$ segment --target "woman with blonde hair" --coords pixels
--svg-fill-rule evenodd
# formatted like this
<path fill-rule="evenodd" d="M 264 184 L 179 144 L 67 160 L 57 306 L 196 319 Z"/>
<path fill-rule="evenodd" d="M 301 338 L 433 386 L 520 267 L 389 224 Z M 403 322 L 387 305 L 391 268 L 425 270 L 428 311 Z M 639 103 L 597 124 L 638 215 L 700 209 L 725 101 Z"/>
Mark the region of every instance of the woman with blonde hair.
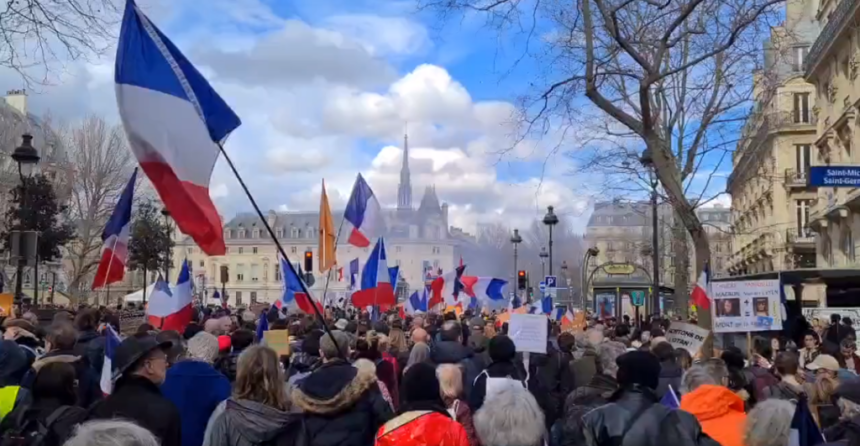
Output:
<path fill-rule="evenodd" d="M 806 368 L 814 372 L 815 377 L 813 382 L 804 383 L 803 387 L 808 399 L 808 403 L 813 416 L 821 429 L 823 430 L 837 423 L 839 418 L 839 411 L 833 402 L 839 382 L 837 376 L 840 366 L 836 358 L 830 355 L 821 354 L 811 363 L 807 364 Z"/>
<path fill-rule="evenodd" d="M 289 405 L 285 385 L 285 374 L 276 352 L 267 346 L 255 345 L 245 350 L 239 357 L 237 375 L 232 396 L 217 408 L 210 419 L 203 446 L 252 446 L 280 442 L 285 439 L 287 444 L 292 444 L 290 437 L 299 434 L 299 418 L 289 412 Z"/>
<path fill-rule="evenodd" d="M 436 369 L 436 374 L 440 384 L 440 393 L 443 401 L 451 417 L 462 425 L 466 431 L 469 440 L 470 446 L 480 446 L 480 442 L 475 431 L 472 418 L 472 414 L 467 402 L 462 399 L 463 395 L 463 391 L 462 372 L 459 366 L 454 364 L 441 364 Z"/>

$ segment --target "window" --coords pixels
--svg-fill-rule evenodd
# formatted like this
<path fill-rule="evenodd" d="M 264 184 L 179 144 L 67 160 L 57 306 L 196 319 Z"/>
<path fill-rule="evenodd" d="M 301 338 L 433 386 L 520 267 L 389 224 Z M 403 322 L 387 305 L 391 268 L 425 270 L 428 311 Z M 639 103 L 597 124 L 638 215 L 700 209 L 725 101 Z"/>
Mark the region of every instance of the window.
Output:
<path fill-rule="evenodd" d="M 809 97 L 809 93 L 793 93 L 793 119 L 794 123 L 810 123 Z"/>
<path fill-rule="evenodd" d="M 437 260 L 433 260 L 433 268 L 438 270 L 439 266 L 439 261 Z"/>
<path fill-rule="evenodd" d="M 237 264 L 236 267 L 236 281 L 239 282 L 243 282 L 245 273 L 245 269 L 243 264 Z"/>
<path fill-rule="evenodd" d="M 242 305 L 242 293 L 241 291 L 237 291 L 235 292 L 236 300 L 236 305 Z"/>
<path fill-rule="evenodd" d="M 441 252 L 440 248 L 436 246 L 433 246 L 432 249 L 432 253 L 435 254 L 440 254 Z"/>
<path fill-rule="evenodd" d="M 396 253 L 400 253 L 402 251 L 402 247 L 400 246 L 395 246 L 395 251 Z"/>
<path fill-rule="evenodd" d="M 293 238 L 297 238 L 299 235 L 299 231 L 297 228 L 293 227 L 292 229 L 291 227 L 291 237 Z"/>
<path fill-rule="evenodd" d="M 282 274 L 281 269 L 279 265 L 275 265 L 275 271 L 274 277 L 275 275 L 275 281 L 278 282 L 282 281 Z"/>
<path fill-rule="evenodd" d="M 811 166 L 811 153 L 809 144 L 801 144 L 795 146 L 796 150 L 796 167 L 798 174 L 804 174 L 809 171 L 809 167 Z"/>
<path fill-rule="evenodd" d="M 259 265 L 255 264 L 251 264 L 250 268 L 251 280 L 253 282 L 257 282 L 259 279 Z"/>
<path fill-rule="evenodd" d="M 799 46 L 794 48 L 793 61 L 793 71 L 799 72 L 805 69 L 804 65 L 809 51 L 809 46 Z"/>
<path fill-rule="evenodd" d="M 251 304 L 255 304 L 257 301 L 257 292 L 255 291 L 251 291 L 250 294 L 250 302 Z"/>
<path fill-rule="evenodd" d="M 849 224 L 846 229 L 843 235 L 843 252 L 848 262 L 854 262 L 856 258 L 855 253 L 855 247 L 853 239 L 853 233 L 851 228 Z"/>
<path fill-rule="evenodd" d="M 812 200 L 795 200 L 796 225 L 796 229 L 798 237 L 806 237 L 810 231 L 807 228 L 809 221 L 809 215 L 812 204 Z"/>
<path fill-rule="evenodd" d="M 205 268 L 205 261 L 201 260 L 199 262 L 199 267 L 203 268 L 204 266 Z"/>
<path fill-rule="evenodd" d="M 395 259 L 395 265 L 399 267 L 400 265 L 401 267 L 401 260 L 397 259 L 396 261 Z"/>
<path fill-rule="evenodd" d="M 238 250 L 238 254 L 243 254 L 243 247 L 239 247 Z"/>
<path fill-rule="evenodd" d="M 257 254 L 258 252 L 258 247 L 252 247 L 252 252 L 253 254 Z"/>
<path fill-rule="evenodd" d="M 292 254 L 296 254 L 297 252 L 297 247 L 293 246 L 290 249 Z"/>
<path fill-rule="evenodd" d="M 283 230 L 281 228 L 277 228 L 279 229 L 276 229 L 276 237 L 279 238 L 279 239 L 283 237 Z"/>
<path fill-rule="evenodd" d="M 238 237 L 241 238 L 245 238 L 245 230 L 243 229 L 239 229 L 238 233 Z"/>
<path fill-rule="evenodd" d="M 314 228 L 311 226 L 306 229 L 306 237 L 313 237 L 314 232 Z"/>

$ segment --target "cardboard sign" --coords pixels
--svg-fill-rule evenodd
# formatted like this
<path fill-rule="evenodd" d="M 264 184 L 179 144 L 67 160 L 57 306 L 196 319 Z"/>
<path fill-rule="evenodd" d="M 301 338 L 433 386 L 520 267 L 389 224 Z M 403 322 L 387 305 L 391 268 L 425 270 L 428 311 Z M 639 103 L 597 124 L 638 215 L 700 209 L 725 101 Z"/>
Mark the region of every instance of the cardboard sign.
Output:
<path fill-rule="evenodd" d="M 574 315 L 574 320 L 569 322 L 566 318 L 562 322 L 561 327 L 563 331 L 572 332 L 580 332 L 585 330 L 587 326 L 587 321 L 585 312 L 579 311 Z"/>
<path fill-rule="evenodd" d="M 668 342 L 675 348 L 684 348 L 694 356 L 698 353 L 701 347 L 711 332 L 704 328 L 691 324 L 679 322 L 672 322 L 665 336 Z"/>
<path fill-rule="evenodd" d="M 274 350 L 280 356 L 287 355 L 291 355 L 289 330 L 270 330 L 263 333 L 263 338 L 266 345 Z"/>
<path fill-rule="evenodd" d="M 516 352 L 546 353 L 548 334 L 547 318 L 545 315 L 519 314 L 513 313 L 509 319 L 508 334 L 516 346 Z"/>

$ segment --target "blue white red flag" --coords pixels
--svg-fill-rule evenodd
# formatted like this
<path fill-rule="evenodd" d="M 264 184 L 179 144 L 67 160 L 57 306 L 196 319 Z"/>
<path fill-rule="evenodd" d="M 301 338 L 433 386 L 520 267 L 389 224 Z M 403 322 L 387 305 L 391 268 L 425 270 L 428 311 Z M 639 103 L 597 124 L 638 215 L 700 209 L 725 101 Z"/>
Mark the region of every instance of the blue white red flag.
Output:
<path fill-rule="evenodd" d="M 381 207 L 371 188 L 360 174 L 358 174 L 345 210 L 344 218 L 352 224 L 353 228 L 348 239 L 349 244 L 359 247 L 368 247 L 373 239 L 380 236 L 383 224 Z"/>
<path fill-rule="evenodd" d="M 130 237 L 131 217 L 133 202 L 134 186 L 136 181 L 137 169 L 135 169 L 105 227 L 102 235 L 103 245 L 101 259 L 92 284 L 93 290 L 121 281 L 124 277 L 125 267 L 128 257 L 128 246 Z"/>
<path fill-rule="evenodd" d="M 105 353 L 100 381 L 100 387 L 104 395 L 111 394 L 113 387 L 113 360 L 115 352 L 122 340 L 113 328 L 112 326 L 108 325 L 105 334 Z"/>
<path fill-rule="evenodd" d="M 353 305 L 360 308 L 377 305 L 385 305 L 392 306 L 396 304 L 394 292 L 394 287 L 391 281 L 391 273 L 388 267 L 384 241 L 381 237 L 374 248 L 367 260 L 362 271 L 360 285 L 360 290 L 354 291 L 351 297 Z"/>

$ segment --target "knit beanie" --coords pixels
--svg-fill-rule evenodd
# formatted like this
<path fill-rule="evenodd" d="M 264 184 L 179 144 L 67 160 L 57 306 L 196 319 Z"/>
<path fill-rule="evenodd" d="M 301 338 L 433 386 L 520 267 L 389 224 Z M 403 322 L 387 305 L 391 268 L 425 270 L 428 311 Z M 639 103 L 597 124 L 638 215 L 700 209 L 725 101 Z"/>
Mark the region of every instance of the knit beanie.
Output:
<path fill-rule="evenodd" d="M 205 332 L 199 332 L 188 341 L 187 349 L 188 355 L 190 358 L 209 363 L 213 363 L 219 354 L 219 348 L 218 339 L 212 334 Z"/>
<path fill-rule="evenodd" d="M 435 402 L 444 407 L 441 397 L 440 390 L 440 386 L 434 366 L 426 363 L 415 363 L 406 370 L 403 380 L 403 398 L 406 403 L 427 402 Z"/>
<path fill-rule="evenodd" d="M 659 377 L 661 369 L 660 363 L 656 356 L 649 352 L 637 350 L 625 353 L 619 356 L 615 361 L 618 366 L 618 370 L 616 376 L 617 381 L 621 387 L 629 387 L 637 384 L 655 391 L 659 384 Z"/>
<path fill-rule="evenodd" d="M 514 343 L 508 336 L 502 335 L 497 335 L 490 339 L 488 347 L 488 353 L 493 362 L 506 361 L 510 361 L 514 359 L 516 355 L 516 348 Z"/>

